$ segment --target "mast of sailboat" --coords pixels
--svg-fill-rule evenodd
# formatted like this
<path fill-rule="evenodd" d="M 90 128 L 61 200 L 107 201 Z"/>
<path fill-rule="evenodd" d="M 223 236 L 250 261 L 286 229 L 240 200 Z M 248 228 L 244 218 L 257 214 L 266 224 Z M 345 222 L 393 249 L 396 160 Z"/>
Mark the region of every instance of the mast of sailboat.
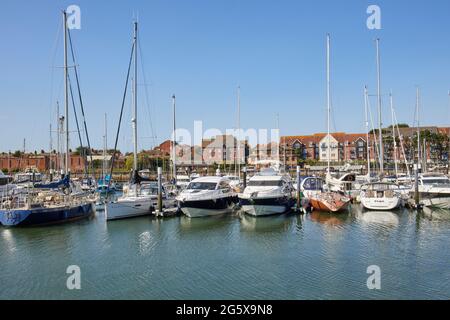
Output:
<path fill-rule="evenodd" d="M 175 94 L 172 95 L 173 115 L 173 132 L 172 151 L 172 165 L 173 173 L 172 171 L 173 177 L 173 181 L 176 186 L 177 181 L 176 180 L 176 171 L 177 173 L 176 164 L 176 99 Z"/>
<path fill-rule="evenodd" d="M 420 167 L 421 158 L 420 141 L 420 131 L 419 104 L 419 99 L 420 92 L 419 94 L 419 89 L 417 86 L 416 91 L 416 107 L 417 125 L 417 156 L 418 162 L 417 160 L 418 168 L 418 169 L 422 169 Z"/>
<path fill-rule="evenodd" d="M 133 169 L 135 173 L 138 167 L 137 164 L 138 164 L 137 145 L 137 134 L 138 136 L 137 127 L 137 50 L 137 40 L 138 24 L 135 20 L 134 25 L 134 67 L 133 96 L 133 116 L 132 120 L 133 136 Z"/>
<path fill-rule="evenodd" d="M 238 170 L 237 168 L 239 180 L 240 182 L 241 175 L 240 168 L 241 154 L 240 143 L 241 145 L 240 122 L 240 86 L 238 86 L 237 91 L 237 128 L 238 132 L 237 141 L 237 164 Z"/>
<path fill-rule="evenodd" d="M 330 86 L 330 34 L 327 34 L 327 40 L 326 61 L 326 65 L 327 71 L 326 69 L 327 87 L 327 174 L 330 174 L 330 164 L 331 150 L 330 123 L 330 113 L 331 107 Z"/>
<path fill-rule="evenodd" d="M 366 141 L 367 161 L 367 176 L 369 180 L 370 178 L 371 173 L 370 162 L 370 154 L 369 135 L 369 129 L 368 110 L 368 90 L 366 85 L 364 88 L 365 113 L 365 117 L 366 133 Z"/>
<path fill-rule="evenodd" d="M 70 165 L 69 142 L 69 114 L 68 91 L 68 73 L 67 52 L 68 54 L 67 47 L 67 15 L 66 11 L 63 11 L 63 17 L 64 39 L 64 84 L 65 114 L 65 138 L 66 146 L 65 154 L 65 173 L 66 175 L 70 173 Z"/>
<path fill-rule="evenodd" d="M 60 142 L 60 122 L 59 107 L 59 103 L 57 100 L 57 131 L 56 129 L 57 135 L 57 142 L 55 160 L 55 169 L 59 172 L 61 167 L 60 156 L 61 143 Z"/>
<path fill-rule="evenodd" d="M 418 182 L 420 167 L 420 161 L 421 163 L 420 156 L 420 133 L 419 112 L 419 89 L 417 86 L 416 93 L 416 106 L 417 126 L 417 161 L 415 173 L 415 203 L 417 208 L 419 207 L 420 197 L 418 189 L 419 182 Z"/>
<path fill-rule="evenodd" d="M 102 172 L 102 176 L 103 184 L 105 184 L 106 161 L 107 149 L 107 115 L 105 112 L 104 117 L 104 127 L 103 146 L 103 155 Z"/>
<path fill-rule="evenodd" d="M 49 144 L 49 161 L 50 159 L 49 168 L 50 174 L 54 173 L 53 172 L 52 157 L 52 155 L 51 157 L 53 146 L 53 142 L 52 129 L 52 125 L 50 122 L 49 131 L 49 139 L 50 137 Z"/>
<path fill-rule="evenodd" d="M 382 137 L 382 129 L 381 106 L 381 85 L 380 62 L 380 55 L 379 44 L 380 40 L 378 37 L 376 40 L 376 53 L 377 75 L 377 98 L 378 110 L 379 124 L 378 122 L 379 128 L 379 152 L 380 172 L 381 177 L 384 173 L 384 153 Z"/>
<path fill-rule="evenodd" d="M 395 109 L 393 109 L 394 122 L 396 127 L 398 137 L 400 141 L 400 146 L 406 168 L 407 174 L 407 176 L 411 179 L 408 162 L 403 142 L 403 137 L 399 129 L 398 122 L 396 116 Z"/>
<path fill-rule="evenodd" d="M 398 177 L 398 173 L 397 154 L 397 146 L 395 130 L 395 119 L 394 114 L 393 99 L 392 92 L 390 92 L 389 96 L 390 100 L 390 104 L 392 121 L 392 132 L 393 136 L 394 154 L 394 160 L 395 174 L 396 178 Z"/>
<path fill-rule="evenodd" d="M 284 140 L 282 144 L 283 150 L 283 171 L 286 167 L 286 143 Z M 280 145 L 281 143 L 281 137 L 280 133 L 279 118 L 279 113 L 276 113 L 276 124 L 278 133 L 280 136 Z"/>

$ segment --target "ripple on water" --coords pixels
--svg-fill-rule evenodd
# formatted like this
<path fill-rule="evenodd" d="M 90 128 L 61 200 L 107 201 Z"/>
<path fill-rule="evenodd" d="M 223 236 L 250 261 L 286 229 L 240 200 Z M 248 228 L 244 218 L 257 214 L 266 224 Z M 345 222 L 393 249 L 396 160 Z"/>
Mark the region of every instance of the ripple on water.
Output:
<path fill-rule="evenodd" d="M 303 216 L 291 214 L 261 218 L 255 218 L 244 215 L 191 219 L 183 216 L 166 219 L 147 217 L 120 221 L 106 222 L 103 215 L 98 214 L 92 219 L 77 223 L 48 227 L 13 229 L 0 228 L 0 251 L 2 271 L 0 275 L 0 298 L 58 299 L 62 298 L 87 299 L 266 299 L 362 299 L 449 298 L 450 289 L 449 250 L 445 250 L 450 239 L 450 213 L 436 211 L 419 214 L 405 210 L 390 212 L 366 212 L 354 205 L 349 213 L 336 214 L 316 212 Z M 66 269 L 69 264 L 79 264 L 82 272 L 82 290 L 78 292 L 66 290 Z M 382 291 L 367 290 L 367 267 L 374 264 L 380 266 L 382 273 Z"/>

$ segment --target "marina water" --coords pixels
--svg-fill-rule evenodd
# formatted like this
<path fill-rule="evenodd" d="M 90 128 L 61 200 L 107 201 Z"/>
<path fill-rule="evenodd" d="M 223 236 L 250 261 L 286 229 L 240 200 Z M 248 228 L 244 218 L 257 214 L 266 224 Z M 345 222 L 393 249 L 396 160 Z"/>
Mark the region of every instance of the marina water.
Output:
<path fill-rule="evenodd" d="M 237 214 L 219 217 L 192 219 L 185 217 L 162 218 L 146 217 L 118 221 L 106 222 L 104 212 L 97 212 L 91 219 L 63 225 L 27 228 L 0 228 L 0 299 L 432 299 L 450 299 L 450 252 L 447 248 L 450 241 L 450 211 L 425 211 L 421 213 L 405 210 L 393 212 L 363 212 L 355 204 L 348 213 L 333 214 L 316 212 L 302 216 L 291 214 L 262 218 L 254 218 Z M 66 270 L 69 265 L 78 265 L 81 271 L 81 290 L 69 290 L 66 286 L 67 277 Z M 379 265 L 381 272 L 381 290 L 369 290 L 367 286 L 367 268 L 372 265 Z"/>

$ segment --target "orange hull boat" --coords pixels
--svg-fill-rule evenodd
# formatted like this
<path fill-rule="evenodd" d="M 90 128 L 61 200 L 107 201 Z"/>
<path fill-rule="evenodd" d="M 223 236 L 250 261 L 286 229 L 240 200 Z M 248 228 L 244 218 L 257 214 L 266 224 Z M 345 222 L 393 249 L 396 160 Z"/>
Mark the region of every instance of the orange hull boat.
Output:
<path fill-rule="evenodd" d="M 351 199 L 347 197 L 336 192 L 324 192 L 316 196 L 309 199 L 311 206 L 316 210 L 321 211 L 334 212 L 338 212 L 347 209 Z"/>

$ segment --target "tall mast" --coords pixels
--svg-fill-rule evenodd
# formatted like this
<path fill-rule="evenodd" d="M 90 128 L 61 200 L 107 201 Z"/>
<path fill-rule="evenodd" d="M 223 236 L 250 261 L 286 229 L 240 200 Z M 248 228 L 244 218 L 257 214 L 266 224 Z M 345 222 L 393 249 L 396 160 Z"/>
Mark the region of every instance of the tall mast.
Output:
<path fill-rule="evenodd" d="M 105 180 L 106 163 L 107 145 L 107 115 L 105 112 L 104 119 L 104 127 L 103 146 L 103 159 L 102 170 L 102 174 L 103 184 L 105 184 L 104 178 Z"/>
<path fill-rule="evenodd" d="M 69 142 L 69 114 L 68 91 L 68 75 L 67 52 L 68 54 L 67 47 L 67 15 L 65 11 L 63 11 L 63 15 L 64 37 L 64 78 L 65 88 L 64 92 L 65 102 L 65 138 L 66 142 L 65 161 L 65 170 L 66 176 L 70 171 L 70 165 Z"/>
<path fill-rule="evenodd" d="M 419 170 L 421 160 L 420 139 L 420 131 L 419 104 L 419 98 L 420 100 L 419 93 L 420 95 L 418 86 L 416 89 L 416 106 L 417 124 L 417 155 L 418 159 L 417 164 L 418 164 L 418 168 Z"/>
<path fill-rule="evenodd" d="M 397 179 L 398 174 L 397 155 L 397 147 L 395 129 L 396 126 L 395 121 L 394 113 L 393 98 L 392 93 L 391 91 L 389 95 L 390 99 L 390 103 L 392 122 L 392 132 L 393 136 L 394 154 L 394 161 L 395 173 Z"/>
<path fill-rule="evenodd" d="M 367 175 L 370 180 L 371 171 L 370 164 L 370 154 L 369 135 L 369 130 L 368 111 L 368 90 L 366 85 L 364 88 L 365 112 L 365 116 L 366 134 L 366 140 L 367 160 Z"/>
<path fill-rule="evenodd" d="M 173 174 L 173 180 L 176 185 L 176 171 L 177 173 L 176 166 L 176 119 L 176 99 L 175 94 L 172 95 L 173 113 L 173 132 L 172 151 L 172 160 L 173 166 L 172 164 Z"/>
<path fill-rule="evenodd" d="M 240 146 L 241 142 L 240 125 L 240 86 L 238 86 L 237 93 L 237 128 L 238 132 L 237 143 L 237 157 L 238 173 L 239 179 L 240 181 L 241 174 L 240 169 L 241 153 Z"/>
<path fill-rule="evenodd" d="M 57 137 L 56 155 L 55 158 L 55 169 L 59 171 L 61 167 L 60 158 L 60 151 L 61 147 L 60 138 L 60 122 L 59 107 L 59 103 L 57 100 L 57 131 L 56 129 Z"/>
<path fill-rule="evenodd" d="M 378 106 L 379 128 L 379 142 L 380 150 L 379 154 L 380 162 L 380 175 L 383 175 L 384 171 L 384 153 L 382 137 L 382 128 L 381 107 L 381 85 L 380 64 L 380 58 L 379 43 L 380 39 L 378 37 L 376 40 L 376 46 L 377 74 L 377 98 Z"/>
<path fill-rule="evenodd" d="M 331 107 L 330 86 L 330 34 L 327 34 L 327 46 L 326 59 L 327 59 L 326 63 L 327 69 L 326 73 L 327 81 L 327 145 L 328 143 L 327 150 L 327 173 L 330 173 L 330 164 L 331 150 L 330 123 L 330 113 Z"/>
<path fill-rule="evenodd" d="M 133 130 L 133 148 L 134 146 L 133 155 L 133 170 L 137 172 L 137 165 L 138 161 L 137 152 L 137 133 L 138 135 L 137 128 L 137 50 L 138 52 L 137 45 L 137 41 L 138 23 L 134 21 L 134 80 L 133 85 L 134 89 L 133 102 L 134 105 L 133 112 L 132 126 Z"/>
<path fill-rule="evenodd" d="M 52 155 L 51 157 L 53 147 L 52 134 L 52 125 L 50 122 L 49 131 L 49 139 L 50 137 L 49 144 L 49 168 L 51 174 L 52 172 L 53 167 L 52 164 Z"/>

